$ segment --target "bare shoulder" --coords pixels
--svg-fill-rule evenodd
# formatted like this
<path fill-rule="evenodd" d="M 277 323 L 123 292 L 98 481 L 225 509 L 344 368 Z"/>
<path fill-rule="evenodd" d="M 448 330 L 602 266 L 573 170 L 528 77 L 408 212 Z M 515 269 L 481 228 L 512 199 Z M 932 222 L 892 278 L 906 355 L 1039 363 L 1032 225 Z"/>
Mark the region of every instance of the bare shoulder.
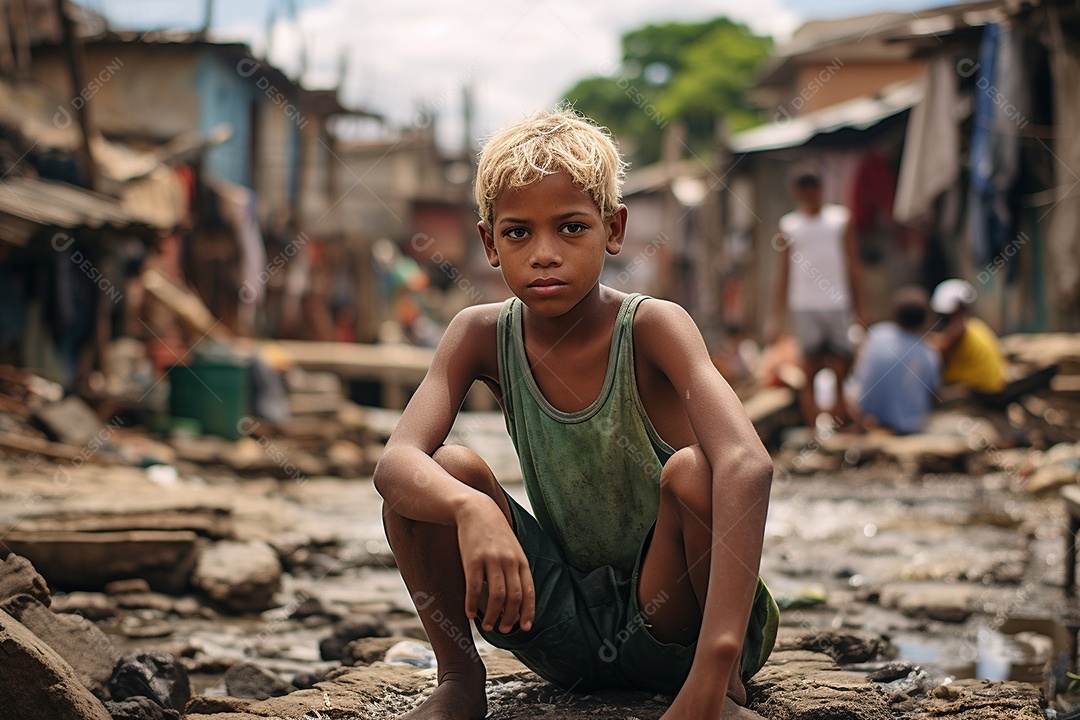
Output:
<path fill-rule="evenodd" d="M 436 351 L 433 366 L 445 363 L 449 369 L 460 369 L 469 368 L 477 378 L 491 373 L 497 356 L 497 326 L 502 303 L 489 303 L 469 307 L 462 310 L 452 319 Z"/>
<path fill-rule="evenodd" d="M 683 307 L 675 303 L 665 300 L 651 298 L 640 304 L 634 318 L 634 335 L 636 348 L 649 354 L 659 351 L 679 350 L 684 351 L 689 347 L 698 347 L 704 352 L 705 347 L 700 331 L 695 322 Z"/>
<path fill-rule="evenodd" d="M 494 332 L 503 303 L 485 303 L 464 308 L 454 316 L 448 328 L 448 333 L 452 327 L 456 330 L 470 330 L 476 332 L 488 329 Z"/>

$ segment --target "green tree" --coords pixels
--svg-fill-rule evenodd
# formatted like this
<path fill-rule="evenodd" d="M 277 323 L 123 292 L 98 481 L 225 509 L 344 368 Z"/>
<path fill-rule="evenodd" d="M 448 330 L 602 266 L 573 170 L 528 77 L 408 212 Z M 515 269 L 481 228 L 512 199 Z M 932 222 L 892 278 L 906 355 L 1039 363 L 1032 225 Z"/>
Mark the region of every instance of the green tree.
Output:
<path fill-rule="evenodd" d="M 760 122 L 759 114 L 747 103 L 747 91 L 752 86 L 756 72 L 772 47 L 772 38 L 755 35 L 744 25 L 721 17 L 699 23 L 675 23 L 651 24 L 623 35 L 621 65 L 612 76 L 594 76 L 580 80 L 564 97 L 581 111 L 610 128 L 619 140 L 625 154 L 640 166 L 659 160 L 664 130 L 671 122 L 680 121 L 687 126 L 687 144 L 693 153 L 711 152 L 716 121 L 723 116 L 735 131 Z"/>

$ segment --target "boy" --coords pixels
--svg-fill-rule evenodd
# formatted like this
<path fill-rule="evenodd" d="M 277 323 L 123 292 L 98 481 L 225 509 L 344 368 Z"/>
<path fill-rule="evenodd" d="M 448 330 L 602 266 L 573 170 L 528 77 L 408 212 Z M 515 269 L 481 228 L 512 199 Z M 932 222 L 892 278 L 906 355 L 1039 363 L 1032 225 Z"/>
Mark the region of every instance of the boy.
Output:
<path fill-rule="evenodd" d="M 774 245 L 781 254 L 776 274 L 768 339 L 773 341 L 783 327 L 787 310 L 791 312 L 792 327 L 800 348 L 806 380 L 800 392 L 800 406 L 806 426 L 814 429 L 820 411 L 815 402 L 813 384 L 814 376 L 825 367 L 833 370 L 841 384 L 850 369 L 855 349 L 847 333 L 853 321 L 866 328 L 859 259 L 849 210 L 841 205 L 823 204 L 820 174 L 811 166 L 796 167 L 791 176 L 790 192 L 797 206 L 795 210 L 783 216 Z M 838 393 L 834 416 L 841 427 L 849 420 L 842 393 Z"/>
<path fill-rule="evenodd" d="M 569 110 L 538 114 L 497 134 L 482 151 L 476 185 L 480 235 L 488 259 L 515 295 L 505 303 L 471 307 L 458 314 L 445 332 L 427 376 L 408 405 L 374 474 L 383 498 L 386 533 L 438 660 L 438 689 L 407 719 L 481 719 L 486 713 L 485 672 L 467 625 L 472 618 L 485 640 L 508 649 L 545 679 L 579 691 L 596 688 L 636 688 L 678 695 L 664 718 L 720 719 L 726 696 L 745 703 L 744 680 L 760 668 L 772 647 L 778 621 L 774 602 L 757 577 L 772 474 L 771 462 L 733 391 L 713 367 L 697 327 L 683 309 L 674 304 L 621 293 L 598 284 L 605 253 L 617 254 L 623 241 L 627 211 L 619 201 L 624 165 L 607 133 Z M 483 381 L 501 402 L 536 519 L 504 492 L 483 460 L 467 448 L 441 445 L 473 380 Z"/>
<path fill-rule="evenodd" d="M 860 413 L 859 422 L 864 428 L 882 427 L 901 434 L 920 432 L 925 426 L 939 385 L 941 360 L 939 353 L 926 342 L 924 330 L 928 313 L 927 292 L 918 286 L 908 286 L 898 290 L 893 299 L 893 321 L 876 323 L 869 329 L 866 340 L 861 347 L 852 373 L 854 389 L 854 408 Z"/>

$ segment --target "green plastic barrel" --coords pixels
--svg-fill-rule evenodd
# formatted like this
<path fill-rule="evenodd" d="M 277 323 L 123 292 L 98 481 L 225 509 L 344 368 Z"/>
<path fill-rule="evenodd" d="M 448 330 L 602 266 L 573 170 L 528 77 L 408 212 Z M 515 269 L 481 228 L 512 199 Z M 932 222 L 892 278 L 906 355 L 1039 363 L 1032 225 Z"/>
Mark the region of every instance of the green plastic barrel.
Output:
<path fill-rule="evenodd" d="M 249 396 L 248 363 L 240 359 L 206 359 L 197 357 L 190 365 L 169 367 L 170 395 L 169 404 L 170 414 L 175 418 L 189 418 L 198 422 L 204 433 L 217 435 L 229 439 L 236 439 L 241 436 L 240 421 L 248 414 Z"/>

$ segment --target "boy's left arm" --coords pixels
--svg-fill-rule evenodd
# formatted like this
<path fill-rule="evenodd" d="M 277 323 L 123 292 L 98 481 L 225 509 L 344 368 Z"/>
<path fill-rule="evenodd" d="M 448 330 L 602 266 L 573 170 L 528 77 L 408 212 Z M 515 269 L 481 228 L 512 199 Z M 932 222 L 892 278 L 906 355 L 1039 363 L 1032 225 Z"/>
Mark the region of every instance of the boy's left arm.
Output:
<path fill-rule="evenodd" d="M 668 378 L 681 398 L 697 439 L 712 468 L 712 525 L 713 543 L 706 599 L 694 661 L 683 691 L 718 694 L 703 704 L 722 707 L 731 671 L 738 663 L 756 589 L 773 471 L 772 461 L 737 396 L 713 364 L 697 326 L 683 308 L 670 302 L 643 302 L 635 323 L 635 346 Z"/>

